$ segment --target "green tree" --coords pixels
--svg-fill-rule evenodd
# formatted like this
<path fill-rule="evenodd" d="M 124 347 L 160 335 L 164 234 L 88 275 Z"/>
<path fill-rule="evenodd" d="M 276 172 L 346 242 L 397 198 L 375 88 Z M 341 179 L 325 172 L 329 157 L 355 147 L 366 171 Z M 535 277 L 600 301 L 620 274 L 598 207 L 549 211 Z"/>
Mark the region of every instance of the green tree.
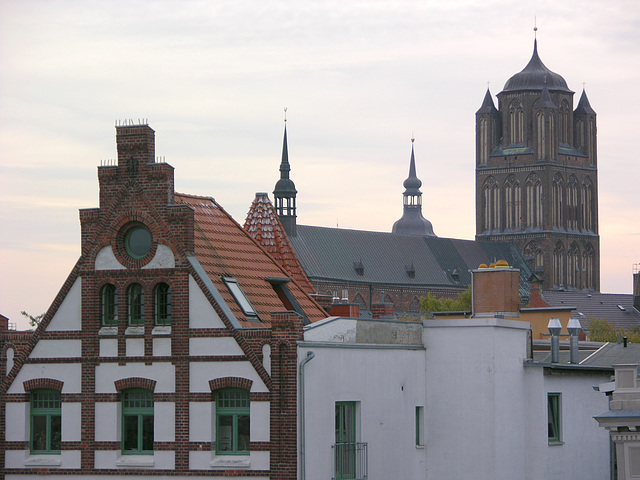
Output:
<path fill-rule="evenodd" d="M 588 328 L 588 337 L 590 341 L 603 342 L 617 342 L 618 338 L 627 337 L 630 342 L 636 343 L 640 343 L 640 330 L 637 328 L 632 329 L 626 328 L 621 328 L 617 329 L 610 324 L 606 319 L 592 318 L 590 321 Z"/>
<path fill-rule="evenodd" d="M 21 311 L 21 314 L 28 319 L 31 326 L 33 327 L 37 327 L 42 320 L 45 314 L 45 313 L 39 314 L 41 315 L 34 316 L 30 314 L 25 311 Z"/>
<path fill-rule="evenodd" d="M 420 312 L 426 314 L 432 314 L 433 312 L 452 311 L 471 311 L 471 286 L 463 292 L 455 299 L 440 297 L 442 298 L 436 298 L 430 291 L 427 296 L 420 299 Z"/>

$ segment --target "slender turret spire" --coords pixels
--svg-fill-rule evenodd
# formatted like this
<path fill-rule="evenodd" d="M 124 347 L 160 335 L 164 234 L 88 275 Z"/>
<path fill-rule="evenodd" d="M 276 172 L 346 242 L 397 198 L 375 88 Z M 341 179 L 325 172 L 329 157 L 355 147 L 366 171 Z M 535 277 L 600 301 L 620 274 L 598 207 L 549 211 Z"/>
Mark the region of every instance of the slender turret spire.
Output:
<path fill-rule="evenodd" d="M 286 113 L 287 109 L 285 107 L 285 122 L 283 142 L 282 155 L 280 167 L 280 179 L 277 183 L 273 192 L 275 201 L 276 211 L 285 230 L 289 236 L 296 236 L 296 197 L 297 191 L 294 183 L 289 177 L 289 173 L 291 169 L 288 156 L 288 148 L 286 122 Z"/>
<path fill-rule="evenodd" d="M 395 222 L 392 229 L 392 233 L 412 235 L 416 235 L 435 236 L 431 222 L 424 218 L 422 214 L 422 194 L 420 190 L 422 183 L 416 174 L 415 158 L 413 145 L 415 138 L 411 138 L 412 146 L 409 173 L 409 175 L 403 184 L 405 191 L 403 194 L 403 214 L 402 218 Z"/>

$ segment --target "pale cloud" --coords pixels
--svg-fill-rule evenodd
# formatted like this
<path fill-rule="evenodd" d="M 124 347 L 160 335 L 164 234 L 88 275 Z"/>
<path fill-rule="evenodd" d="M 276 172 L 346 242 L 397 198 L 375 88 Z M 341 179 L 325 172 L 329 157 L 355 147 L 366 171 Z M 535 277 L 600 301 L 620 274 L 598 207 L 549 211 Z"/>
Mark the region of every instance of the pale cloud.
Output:
<path fill-rule="evenodd" d="M 509 77 L 526 66 L 533 48 L 533 17 L 537 14 L 539 51 L 547 67 L 563 75 L 578 98 L 584 82 L 598 120 L 600 217 L 602 251 L 602 291 L 631 292 L 631 264 L 639 261 L 637 243 L 640 212 L 637 184 L 640 167 L 634 156 L 640 98 L 634 93 L 640 80 L 640 8 L 635 1 L 422 1 L 102 1 L 72 0 L 19 2 L 0 0 L 0 218 L 3 228 L 0 312 L 15 321 L 23 309 L 37 314 L 48 306 L 78 257 L 80 240 L 78 209 L 98 206 L 96 168 L 102 159 L 116 158 L 114 120 L 147 118 L 156 132 L 156 152 L 176 168 L 176 191 L 212 196 L 242 224 L 255 191 L 271 192 L 278 177 L 284 106 L 289 107 L 289 146 L 292 175 L 298 189 L 299 221 L 308 224 L 387 231 L 402 214 L 402 181 L 407 177 L 411 134 L 415 135 L 418 176 L 423 180 L 424 211 L 439 236 L 472 239 L 475 232 L 474 195 L 474 117 L 489 82 L 492 94 L 498 93 Z"/>

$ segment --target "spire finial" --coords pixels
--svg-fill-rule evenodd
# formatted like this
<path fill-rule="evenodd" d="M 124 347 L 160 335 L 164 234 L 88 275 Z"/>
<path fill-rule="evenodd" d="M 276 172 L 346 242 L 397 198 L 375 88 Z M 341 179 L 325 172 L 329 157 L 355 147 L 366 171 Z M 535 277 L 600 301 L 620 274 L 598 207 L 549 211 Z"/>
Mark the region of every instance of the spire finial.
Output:
<path fill-rule="evenodd" d="M 586 84 L 583 80 L 582 84 L 583 88 L 583 92 L 585 90 L 585 86 Z"/>
<path fill-rule="evenodd" d="M 412 130 L 411 142 L 414 143 L 415 139 L 414 133 Z"/>
<path fill-rule="evenodd" d="M 286 116 L 287 111 L 287 107 L 284 107 L 284 121 L 286 124 L 287 119 Z"/>
<path fill-rule="evenodd" d="M 537 18 L 538 17 L 534 16 L 534 29 L 533 27 L 534 33 L 534 39 L 537 39 L 537 29 L 538 31 L 537 24 Z"/>

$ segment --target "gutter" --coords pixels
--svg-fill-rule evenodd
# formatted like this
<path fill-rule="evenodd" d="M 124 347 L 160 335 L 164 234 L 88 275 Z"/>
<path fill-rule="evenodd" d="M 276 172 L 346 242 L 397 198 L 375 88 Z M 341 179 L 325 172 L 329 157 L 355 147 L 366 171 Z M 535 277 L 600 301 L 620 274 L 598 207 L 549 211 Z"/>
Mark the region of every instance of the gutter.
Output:
<path fill-rule="evenodd" d="M 315 353 L 312 351 L 307 351 L 307 356 L 300 362 L 299 373 L 299 377 L 300 385 L 299 389 L 300 393 L 300 434 L 301 438 L 300 447 L 300 480 L 305 480 L 305 469 L 306 471 L 305 462 L 306 457 L 305 446 L 305 410 L 304 369 L 305 365 L 315 357 Z"/>

